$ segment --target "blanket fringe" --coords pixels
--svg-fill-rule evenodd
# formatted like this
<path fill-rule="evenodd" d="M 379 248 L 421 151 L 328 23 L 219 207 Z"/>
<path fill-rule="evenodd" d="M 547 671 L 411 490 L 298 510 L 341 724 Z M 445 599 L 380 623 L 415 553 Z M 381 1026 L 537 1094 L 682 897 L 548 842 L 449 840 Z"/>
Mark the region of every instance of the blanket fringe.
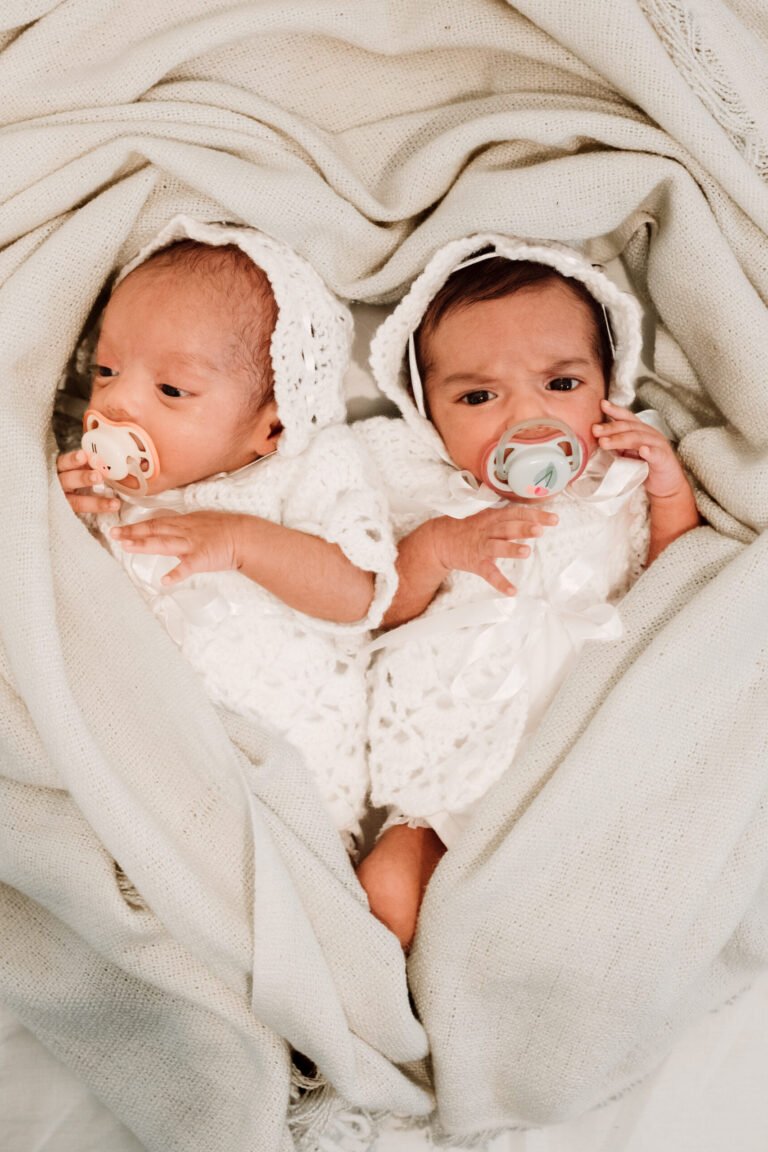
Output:
<path fill-rule="evenodd" d="M 420 1117 L 395 1116 L 381 1112 L 374 1113 L 349 1105 L 317 1070 L 305 1071 L 294 1062 L 292 1069 L 288 1123 L 297 1152 L 374 1152 L 383 1132 L 400 1131 L 421 1131 L 429 1146 L 438 1149 L 464 1149 L 468 1152 L 483 1152 L 491 1141 L 504 1132 L 523 1130 L 518 1128 L 486 1131 L 468 1136 L 451 1136 L 441 1129 L 434 1116 Z"/>
<path fill-rule="evenodd" d="M 379 1122 L 384 1114 L 375 1114 L 348 1104 L 316 1069 L 299 1067 L 295 1059 L 292 1067 L 288 1124 L 297 1152 L 372 1152 L 379 1135 Z"/>
<path fill-rule="evenodd" d="M 327 1080 L 300 1053 L 295 1053 L 292 1067 L 288 1123 L 297 1152 L 374 1152 L 380 1136 L 386 1131 L 421 1131 L 430 1146 L 436 1149 L 464 1149 L 468 1152 L 483 1152 L 489 1143 L 504 1132 L 524 1130 L 518 1127 L 490 1130 L 463 1136 L 451 1136 L 441 1129 L 434 1115 L 423 1117 L 396 1116 L 382 1112 L 372 1112 L 352 1106 L 341 1097 Z"/>
<path fill-rule="evenodd" d="M 675 66 L 685 79 L 691 89 L 726 133 L 741 155 L 755 168 L 762 178 L 768 180 L 768 149 L 759 134 L 756 123 L 731 81 L 714 48 L 705 38 L 701 25 L 689 7 L 678 0 L 640 0 L 640 7 L 656 32 Z"/>

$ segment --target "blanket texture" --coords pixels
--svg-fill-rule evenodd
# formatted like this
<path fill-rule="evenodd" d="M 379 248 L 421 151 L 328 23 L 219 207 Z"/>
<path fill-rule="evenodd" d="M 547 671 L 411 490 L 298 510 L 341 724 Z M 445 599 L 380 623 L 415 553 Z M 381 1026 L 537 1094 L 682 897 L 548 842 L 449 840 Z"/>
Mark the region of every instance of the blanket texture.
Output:
<path fill-rule="evenodd" d="M 658 1064 L 695 1020 L 742 991 L 768 963 L 768 312 L 768 16 L 752 0 L 435 0 L 247 2 L 228 0 L 7 0 L 0 15 L 0 405 L 3 547 L 0 607 L 0 998 L 82 1078 L 151 1152 L 286 1152 L 297 1143 L 286 1120 L 291 1078 L 290 1045 L 304 1053 L 344 1098 L 361 1107 L 422 1117 L 433 1109 L 430 1071 L 440 1127 L 456 1137 L 574 1117 L 629 1088 Z M 394 937 L 373 919 L 303 766 L 287 747 L 211 708 L 197 679 L 116 566 L 69 510 L 55 479 L 51 415 L 57 383 L 106 278 L 176 213 L 254 225 L 295 246 L 344 298 L 394 301 L 442 242 L 488 229 L 579 244 L 598 262 L 620 255 L 656 325 L 652 367 L 640 393 L 666 416 L 694 479 L 706 525 L 675 543 L 638 582 L 624 604 L 625 636 L 585 654 L 523 762 L 497 785 L 430 885 L 408 973 L 418 1020 L 409 1005 L 405 964 Z"/>

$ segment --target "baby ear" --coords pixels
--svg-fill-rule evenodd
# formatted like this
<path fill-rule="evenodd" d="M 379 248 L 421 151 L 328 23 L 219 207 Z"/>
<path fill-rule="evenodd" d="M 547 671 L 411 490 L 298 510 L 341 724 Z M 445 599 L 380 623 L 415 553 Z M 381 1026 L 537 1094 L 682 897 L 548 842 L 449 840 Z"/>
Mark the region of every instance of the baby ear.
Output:
<path fill-rule="evenodd" d="M 249 444 L 256 456 L 264 456 L 275 452 L 283 427 L 278 414 L 277 403 L 274 397 L 260 407 L 256 415 L 249 438 Z"/>

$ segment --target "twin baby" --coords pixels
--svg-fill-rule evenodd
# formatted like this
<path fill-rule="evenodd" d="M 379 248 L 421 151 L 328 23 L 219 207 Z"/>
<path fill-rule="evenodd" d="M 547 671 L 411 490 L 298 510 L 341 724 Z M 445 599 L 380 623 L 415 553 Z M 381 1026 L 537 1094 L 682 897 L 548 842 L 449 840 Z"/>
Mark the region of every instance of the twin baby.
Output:
<path fill-rule="evenodd" d="M 699 523 L 692 489 L 666 436 L 630 412 L 640 349 L 640 321 L 637 303 L 574 250 L 488 234 L 452 242 L 436 254 L 373 339 L 371 363 L 377 384 L 403 415 L 345 424 L 343 388 L 351 325 L 348 313 L 307 264 L 286 246 L 254 231 L 177 218 L 121 274 L 100 320 L 83 448 L 58 457 L 60 482 L 74 511 L 95 514 L 96 529 L 204 681 L 213 702 L 268 725 L 301 751 L 331 818 L 354 853 L 367 801 L 390 810 L 383 831 L 357 870 L 372 911 L 409 947 L 425 885 L 476 804 L 520 752 L 587 639 L 612 639 L 621 629 L 614 604 L 666 545 Z"/>

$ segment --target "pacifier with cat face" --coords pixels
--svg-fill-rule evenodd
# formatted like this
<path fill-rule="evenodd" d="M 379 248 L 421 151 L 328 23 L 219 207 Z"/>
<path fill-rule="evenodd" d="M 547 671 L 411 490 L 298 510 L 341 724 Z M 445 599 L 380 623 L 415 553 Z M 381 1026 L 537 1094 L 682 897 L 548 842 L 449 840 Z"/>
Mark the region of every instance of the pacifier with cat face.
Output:
<path fill-rule="evenodd" d="M 89 466 L 99 473 L 107 486 L 126 496 L 146 496 L 149 480 L 159 472 L 159 458 L 151 438 L 140 426 L 128 421 L 112 421 L 90 408 L 84 415 L 84 433 L 80 444 L 88 456 Z"/>
<path fill-rule="evenodd" d="M 482 467 L 482 480 L 498 494 L 509 499 L 540 500 L 546 499 L 560 492 L 584 470 L 588 457 L 586 445 L 566 423 L 547 417 L 527 419 L 508 428 L 497 442 L 491 445 L 484 456 Z"/>

